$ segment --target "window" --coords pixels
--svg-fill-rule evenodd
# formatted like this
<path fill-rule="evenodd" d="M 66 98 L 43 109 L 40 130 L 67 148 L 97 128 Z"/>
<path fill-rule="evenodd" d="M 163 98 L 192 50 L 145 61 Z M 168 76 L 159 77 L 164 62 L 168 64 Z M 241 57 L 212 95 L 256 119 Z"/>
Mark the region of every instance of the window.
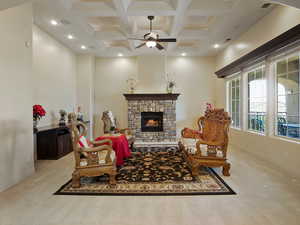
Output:
<path fill-rule="evenodd" d="M 231 127 L 263 134 L 272 135 L 283 137 L 291 138 L 300 143 L 300 45 L 287 50 L 275 53 L 259 64 L 260 65 L 247 70 L 241 71 L 234 75 L 226 82 L 227 110 L 230 114 L 232 119 Z M 273 131 L 269 128 L 274 129 L 274 132 L 266 132 L 266 130 Z M 274 81 L 268 83 L 266 77 L 269 77 L 268 81 Z M 242 109 L 245 105 L 245 111 Z"/>
<path fill-rule="evenodd" d="M 241 81 L 240 77 L 239 77 L 232 80 L 228 81 L 228 109 L 230 113 L 232 120 L 232 127 L 239 128 L 240 128 L 240 99 L 241 101 L 240 93 Z"/>
<path fill-rule="evenodd" d="M 266 88 L 265 71 L 264 67 L 259 67 L 247 73 L 248 77 L 248 129 L 252 131 L 263 133 L 265 131 L 266 115 Z"/>
<path fill-rule="evenodd" d="M 297 56 L 288 57 L 282 60 L 276 62 L 276 73 L 277 95 L 277 119 L 276 123 L 277 131 L 277 135 L 290 137 L 293 138 L 300 138 L 300 123 L 299 119 L 300 115 L 299 101 L 300 97 L 299 90 L 299 78 L 300 74 L 299 61 L 299 55 L 295 55 Z"/>

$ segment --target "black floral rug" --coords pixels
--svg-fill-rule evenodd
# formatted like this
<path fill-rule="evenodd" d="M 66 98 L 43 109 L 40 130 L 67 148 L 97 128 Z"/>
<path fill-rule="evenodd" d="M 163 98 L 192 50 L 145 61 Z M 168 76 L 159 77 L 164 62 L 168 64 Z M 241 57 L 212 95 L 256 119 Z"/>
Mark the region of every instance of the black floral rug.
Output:
<path fill-rule="evenodd" d="M 81 188 L 72 188 L 70 180 L 54 194 L 59 195 L 222 195 L 235 194 L 235 192 L 226 184 L 222 178 L 209 168 L 203 168 L 200 172 L 199 176 L 192 176 L 191 172 L 181 152 L 176 148 L 161 148 L 148 147 L 144 148 L 135 149 L 131 157 L 127 159 L 122 167 L 118 168 L 117 185 L 109 185 L 107 176 L 88 178 L 81 178 Z"/>

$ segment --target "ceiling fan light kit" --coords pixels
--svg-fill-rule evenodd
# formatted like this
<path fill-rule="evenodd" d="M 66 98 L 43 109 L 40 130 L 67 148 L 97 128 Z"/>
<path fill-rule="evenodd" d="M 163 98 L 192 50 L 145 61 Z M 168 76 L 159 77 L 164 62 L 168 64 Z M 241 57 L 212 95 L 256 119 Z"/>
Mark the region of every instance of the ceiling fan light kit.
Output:
<path fill-rule="evenodd" d="M 142 41 L 144 42 L 136 47 L 136 48 L 140 48 L 146 45 L 146 47 L 150 48 L 154 48 L 155 47 L 159 50 L 164 50 L 164 47 L 159 43 L 166 42 L 176 42 L 176 39 L 174 38 L 165 38 L 161 39 L 160 40 L 159 35 L 152 31 L 152 20 L 154 20 L 154 16 L 149 16 L 147 17 L 150 22 L 150 29 L 149 33 L 147 33 L 142 37 L 144 37 L 143 39 L 137 38 L 128 38 L 128 40 L 137 40 Z"/>
<path fill-rule="evenodd" d="M 157 43 L 154 41 L 147 41 L 146 44 L 147 47 L 150 48 L 156 47 Z"/>

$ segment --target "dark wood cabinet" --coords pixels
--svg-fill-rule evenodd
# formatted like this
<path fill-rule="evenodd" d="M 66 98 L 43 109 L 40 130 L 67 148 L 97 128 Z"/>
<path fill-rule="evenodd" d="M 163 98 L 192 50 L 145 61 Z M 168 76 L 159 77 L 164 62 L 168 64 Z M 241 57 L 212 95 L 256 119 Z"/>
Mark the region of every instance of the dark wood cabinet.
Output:
<path fill-rule="evenodd" d="M 38 129 L 36 133 L 37 155 L 37 159 L 40 160 L 55 160 L 60 158 L 71 152 L 73 150 L 72 147 L 71 136 L 69 128 L 66 126 L 48 126 L 46 127 L 42 127 Z"/>

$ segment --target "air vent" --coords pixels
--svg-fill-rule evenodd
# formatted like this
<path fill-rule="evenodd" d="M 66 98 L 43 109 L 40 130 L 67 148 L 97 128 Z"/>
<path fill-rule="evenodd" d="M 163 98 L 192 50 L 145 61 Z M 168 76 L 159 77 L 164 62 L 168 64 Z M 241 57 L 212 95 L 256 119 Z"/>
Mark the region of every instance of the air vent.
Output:
<path fill-rule="evenodd" d="M 266 3 L 262 5 L 261 8 L 265 9 L 270 7 L 272 4 L 270 3 Z"/>
<path fill-rule="evenodd" d="M 231 38 L 227 38 L 225 41 L 225 43 L 231 41 L 232 39 Z"/>
<path fill-rule="evenodd" d="M 61 22 L 61 24 L 66 25 L 70 25 L 71 23 L 71 22 L 65 19 L 63 19 L 59 22 Z"/>

